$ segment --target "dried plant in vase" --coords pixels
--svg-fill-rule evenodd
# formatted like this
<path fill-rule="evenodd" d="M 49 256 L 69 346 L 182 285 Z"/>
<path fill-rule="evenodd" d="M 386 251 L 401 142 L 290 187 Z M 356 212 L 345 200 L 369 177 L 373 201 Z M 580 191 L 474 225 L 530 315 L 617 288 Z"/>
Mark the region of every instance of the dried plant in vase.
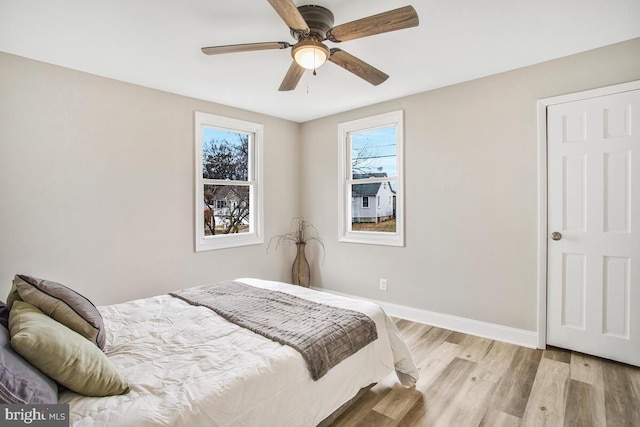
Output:
<path fill-rule="evenodd" d="M 305 254 L 305 247 L 308 242 L 315 241 L 322 247 L 323 255 L 325 250 L 324 243 L 317 230 L 313 225 L 302 217 L 296 217 L 291 220 L 290 232 L 272 237 L 270 240 L 267 250 L 271 247 L 272 243 L 276 240 L 276 250 L 282 245 L 293 243 L 296 245 L 297 253 L 292 268 L 292 284 L 309 287 L 310 283 L 310 267 Z"/>

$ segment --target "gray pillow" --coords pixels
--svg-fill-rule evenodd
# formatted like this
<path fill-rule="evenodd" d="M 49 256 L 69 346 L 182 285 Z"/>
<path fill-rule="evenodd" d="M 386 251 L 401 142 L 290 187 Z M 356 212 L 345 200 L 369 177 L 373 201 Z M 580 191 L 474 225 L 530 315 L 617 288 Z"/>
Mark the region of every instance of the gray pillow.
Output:
<path fill-rule="evenodd" d="M 14 284 L 13 284 L 9 294 L 8 295 L 6 301 L 6 305 L 8 309 L 9 310 L 10 310 L 14 301 L 21 301 L 21 299 L 15 286 L 15 277 L 14 280 Z"/>
<path fill-rule="evenodd" d="M 49 316 L 96 344 L 101 349 L 105 348 L 106 334 L 102 317 L 96 307 L 87 298 L 75 291 L 56 282 L 36 278 L 24 275 L 16 275 L 14 279 L 13 284 L 18 293 L 21 300 L 36 307 Z"/>
<path fill-rule="evenodd" d="M 10 344 L 10 331 L 6 328 L 0 325 L 0 404 L 55 404 L 58 400 L 58 390 L 55 382 L 33 366 L 14 351 Z"/>
<path fill-rule="evenodd" d="M 3 327 L 8 328 L 9 309 L 8 308 L 4 302 L 0 301 L 0 325 L 5 326 Z"/>

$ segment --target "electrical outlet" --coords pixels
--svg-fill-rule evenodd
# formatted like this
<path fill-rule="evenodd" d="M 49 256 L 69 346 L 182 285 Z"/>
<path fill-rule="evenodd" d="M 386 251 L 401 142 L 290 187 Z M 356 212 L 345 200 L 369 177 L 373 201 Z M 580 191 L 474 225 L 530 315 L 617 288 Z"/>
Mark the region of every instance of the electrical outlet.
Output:
<path fill-rule="evenodd" d="M 381 278 L 380 277 L 379 284 L 380 290 L 385 291 L 387 291 L 388 287 L 387 279 Z"/>

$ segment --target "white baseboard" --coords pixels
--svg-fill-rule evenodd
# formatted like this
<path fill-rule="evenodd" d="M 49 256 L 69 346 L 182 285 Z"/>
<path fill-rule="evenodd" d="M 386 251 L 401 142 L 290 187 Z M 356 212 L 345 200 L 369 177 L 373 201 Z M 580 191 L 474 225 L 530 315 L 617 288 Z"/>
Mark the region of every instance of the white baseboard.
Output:
<path fill-rule="evenodd" d="M 368 301 L 376 304 L 382 307 L 386 313 L 392 316 L 433 326 L 454 331 L 490 339 L 517 345 L 530 348 L 537 348 L 538 336 L 536 332 L 529 331 L 460 317 L 428 311 L 397 304 L 351 295 L 322 288 L 312 287 L 312 289 L 346 297 Z"/>

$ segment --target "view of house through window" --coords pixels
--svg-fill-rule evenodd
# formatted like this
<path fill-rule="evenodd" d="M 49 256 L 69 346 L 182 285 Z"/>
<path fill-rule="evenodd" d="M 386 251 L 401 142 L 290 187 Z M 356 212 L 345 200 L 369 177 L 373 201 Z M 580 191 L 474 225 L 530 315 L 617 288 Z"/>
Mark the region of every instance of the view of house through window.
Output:
<path fill-rule="evenodd" d="M 204 232 L 205 236 L 220 234 L 249 232 L 250 202 L 250 187 L 248 183 L 249 153 L 249 134 L 204 126 L 203 131 L 203 162 L 202 167 L 203 179 L 208 180 L 204 185 Z M 228 185 L 232 182 L 241 185 Z"/>
<path fill-rule="evenodd" d="M 339 124 L 340 146 L 342 162 L 340 176 L 343 184 L 340 196 L 340 241 L 379 244 L 400 246 L 404 245 L 402 217 L 402 186 L 403 118 L 402 110 Z"/>
<path fill-rule="evenodd" d="M 196 251 L 234 247 L 262 243 L 262 192 L 261 188 L 262 168 L 262 159 L 261 150 L 263 129 L 262 125 L 206 113 L 196 112 L 196 139 L 196 190 L 195 209 L 196 217 Z"/>
<path fill-rule="evenodd" d="M 356 202 L 352 205 L 351 216 L 351 231 L 396 232 L 396 214 L 395 203 L 382 204 L 381 200 L 395 200 L 396 196 L 395 185 L 397 173 L 396 132 L 396 125 L 382 128 L 351 132 L 349 138 L 351 157 L 351 193 Z M 376 204 L 370 203 L 369 198 L 376 200 Z"/>

